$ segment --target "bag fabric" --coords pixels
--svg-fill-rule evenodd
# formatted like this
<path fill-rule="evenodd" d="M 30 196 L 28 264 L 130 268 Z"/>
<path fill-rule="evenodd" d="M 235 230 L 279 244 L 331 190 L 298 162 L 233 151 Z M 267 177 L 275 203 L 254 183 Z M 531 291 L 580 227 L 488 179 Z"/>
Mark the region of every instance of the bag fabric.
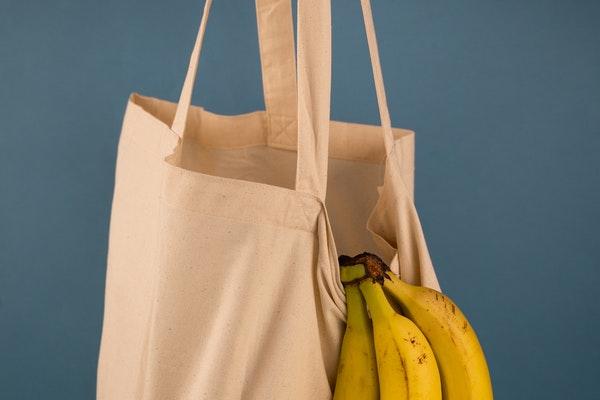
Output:
<path fill-rule="evenodd" d="M 119 143 L 110 229 L 103 327 L 98 365 L 97 398 L 102 400 L 145 399 L 331 399 L 339 351 L 345 325 L 345 298 L 339 276 L 337 256 L 371 250 L 398 269 L 405 280 L 434 288 L 438 286 L 413 202 L 414 132 L 390 126 L 369 1 L 361 0 L 380 110 L 382 127 L 329 120 L 331 69 L 330 1 L 304 0 L 298 2 L 297 61 L 295 55 L 291 0 L 255 0 L 266 110 L 232 116 L 219 115 L 190 104 L 204 33 L 212 1 L 207 1 L 178 104 L 132 93 L 127 104 Z"/>

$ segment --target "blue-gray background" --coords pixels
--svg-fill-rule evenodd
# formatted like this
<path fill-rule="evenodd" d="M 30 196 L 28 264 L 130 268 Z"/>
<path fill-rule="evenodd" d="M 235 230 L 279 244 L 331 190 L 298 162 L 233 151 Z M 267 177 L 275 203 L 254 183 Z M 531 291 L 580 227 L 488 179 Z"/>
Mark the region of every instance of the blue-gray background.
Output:
<path fill-rule="evenodd" d="M 597 294 L 600 283 L 600 166 L 600 1 L 523 0 L 374 0 L 374 10 L 393 124 L 417 130 L 416 199 L 430 248 L 443 287 L 469 314 L 486 350 L 498 399 L 600 399 L 600 308 Z M 0 399 L 93 399 L 101 322 L 108 226 L 116 146 L 126 98 L 131 91 L 177 100 L 203 1 L 199 0 L 54 0 L 0 0 Z M 253 4 L 247 0 L 217 0 L 210 20 L 195 102 L 222 113 L 240 113 L 263 108 Z M 332 118 L 351 121 L 379 123 L 359 7 L 359 0 L 333 2 L 334 44 Z"/>

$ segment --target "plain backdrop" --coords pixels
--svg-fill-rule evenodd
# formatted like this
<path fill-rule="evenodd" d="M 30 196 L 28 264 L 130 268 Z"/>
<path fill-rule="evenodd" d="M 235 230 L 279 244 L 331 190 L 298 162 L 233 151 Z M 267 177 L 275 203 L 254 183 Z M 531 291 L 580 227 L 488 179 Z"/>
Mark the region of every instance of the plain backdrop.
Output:
<path fill-rule="evenodd" d="M 580 0 L 372 0 L 393 125 L 416 130 L 416 203 L 442 287 L 468 313 L 487 353 L 497 399 L 600 399 L 600 310 L 598 291 L 600 280 L 600 2 Z M 117 140 L 127 97 L 131 91 L 172 100 L 178 97 L 202 9 L 203 0 L 27 0 L 0 0 L 0 399 L 93 399 L 102 314 L 108 227 Z M 224 114 L 241 113 L 263 108 L 253 1 L 247 0 L 215 0 L 208 28 L 194 103 Z M 346 121 L 379 123 L 359 1 L 333 1 L 333 57 L 332 118 Z"/>

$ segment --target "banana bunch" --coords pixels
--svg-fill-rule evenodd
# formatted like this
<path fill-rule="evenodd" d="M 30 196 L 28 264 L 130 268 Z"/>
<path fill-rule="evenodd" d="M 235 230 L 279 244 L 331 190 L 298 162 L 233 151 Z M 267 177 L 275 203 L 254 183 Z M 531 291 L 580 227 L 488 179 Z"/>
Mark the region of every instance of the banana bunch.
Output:
<path fill-rule="evenodd" d="M 392 400 L 493 400 L 491 382 L 484 354 L 474 331 L 460 309 L 446 296 L 432 289 L 408 284 L 399 279 L 378 256 L 368 253 L 363 253 L 354 257 L 340 256 L 341 278 L 345 288 L 347 300 L 347 325 L 342 344 L 334 400 L 373 399 Z"/>

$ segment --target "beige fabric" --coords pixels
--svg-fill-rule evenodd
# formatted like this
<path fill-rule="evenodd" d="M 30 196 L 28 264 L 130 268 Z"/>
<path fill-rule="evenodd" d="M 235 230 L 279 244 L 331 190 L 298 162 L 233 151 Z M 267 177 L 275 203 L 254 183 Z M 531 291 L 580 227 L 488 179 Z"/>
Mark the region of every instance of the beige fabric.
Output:
<path fill-rule="evenodd" d="M 345 317 L 344 295 L 338 272 L 337 255 L 369 251 L 381 254 L 386 261 L 398 260 L 404 279 L 438 288 L 413 201 L 414 132 L 390 127 L 368 0 L 362 2 L 383 127 L 329 121 L 330 64 L 331 60 L 329 1 L 305 0 L 298 3 L 298 79 L 296 83 L 290 0 L 256 0 L 256 5 L 266 110 L 235 116 L 219 115 L 189 104 L 211 1 L 207 0 L 200 28 L 178 104 L 133 93 L 128 101 L 119 144 L 109 242 L 104 320 L 98 368 L 97 398 L 102 400 L 227 399 L 331 399 Z"/>

